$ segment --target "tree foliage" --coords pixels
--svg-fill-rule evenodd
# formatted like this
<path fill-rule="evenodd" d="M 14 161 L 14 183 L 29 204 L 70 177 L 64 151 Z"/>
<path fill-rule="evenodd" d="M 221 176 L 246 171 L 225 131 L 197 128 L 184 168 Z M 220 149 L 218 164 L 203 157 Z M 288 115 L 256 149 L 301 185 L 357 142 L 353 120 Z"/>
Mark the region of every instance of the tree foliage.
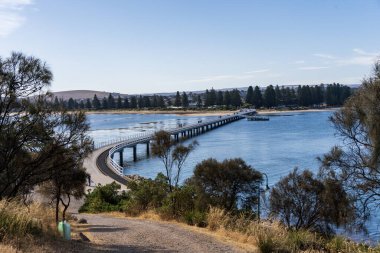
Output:
<path fill-rule="evenodd" d="M 355 214 L 352 199 L 346 192 L 340 182 L 336 180 L 330 179 L 323 180 L 315 177 L 312 172 L 307 170 L 300 172 L 296 169 L 280 180 L 272 189 L 270 197 L 270 207 L 271 213 L 286 225 L 287 227 L 297 229 L 309 229 L 323 233 L 329 234 L 333 232 L 331 225 L 347 225 L 355 220 Z"/>
<path fill-rule="evenodd" d="M 327 176 L 334 178 L 344 183 L 345 187 L 355 194 L 358 206 L 363 209 L 359 212 L 363 214 L 363 218 L 367 218 L 370 210 L 371 203 L 378 207 L 380 198 L 380 109 L 379 105 L 380 97 L 380 62 L 375 64 L 373 76 L 364 80 L 362 86 L 345 103 L 343 108 L 335 112 L 331 119 L 338 133 L 343 140 L 344 146 L 340 147 L 336 146 L 327 154 L 323 158 L 323 167 Z"/>
<path fill-rule="evenodd" d="M 254 206 L 257 200 L 257 191 L 262 180 L 262 177 L 261 173 L 255 170 L 248 165 L 241 159 L 228 159 L 221 162 L 210 158 L 199 163 L 194 170 L 194 174 L 187 182 L 188 185 L 194 185 L 196 188 L 200 199 L 198 204 L 203 207 L 200 209 L 207 209 L 208 205 L 217 206 L 230 211 L 245 210 L 250 211 L 254 210 Z"/>
<path fill-rule="evenodd" d="M 171 193 L 174 187 L 176 187 L 179 185 L 182 168 L 186 160 L 189 155 L 195 148 L 198 144 L 195 140 L 190 144 L 186 146 L 180 143 L 175 143 L 171 138 L 170 134 L 165 131 L 160 131 L 155 133 L 152 148 L 152 153 L 158 157 L 162 162 L 164 166 L 165 171 L 165 175 L 167 179 L 170 191 Z"/>
<path fill-rule="evenodd" d="M 88 129 L 85 114 L 81 112 L 69 112 L 55 109 L 50 102 L 53 98 L 44 92 L 52 80 L 52 74 L 48 67 L 41 60 L 18 53 L 12 53 L 11 57 L 4 59 L 0 59 L 0 89 L 1 93 L 0 100 L 0 198 L 10 199 L 33 190 L 36 186 L 59 177 L 60 173 L 74 173 L 74 169 L 82 169 L 82 161 L 91 149 L 91 140 L 85 135 Z"/>

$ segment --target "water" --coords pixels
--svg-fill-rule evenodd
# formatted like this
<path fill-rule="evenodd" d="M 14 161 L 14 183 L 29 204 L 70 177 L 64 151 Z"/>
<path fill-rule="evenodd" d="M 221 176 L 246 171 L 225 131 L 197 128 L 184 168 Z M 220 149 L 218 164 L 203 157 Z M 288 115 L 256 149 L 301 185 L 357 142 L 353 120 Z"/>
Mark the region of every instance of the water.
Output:
<path fill-rule="evenodd" d="M 220 160 L 240 157 L 257 170 L 268 174 L 269 186 L 273 186 L 281 177 L 285 176 L 296 167 L 317 172 L 319 167 L 318 157 L 328 152 L 335 145 L 340 143 L 339 139 L 334 135 L 335 131 L 328 119 L 332 112 L 308 112 L 306 113 L 285 113 L 270 117 L 270 121 L 251 121 L 241 120 L 210 131 L 191 139 L 199 141 L 199 146 L 190 155 L 183 168 L 182 181 L 191 176 L 195 165 L 203 160 L 211 157 Z M 209 120 L 215 117 L 182 116 L 163 114 L 152 115 L 130 114 L 93 114 L 88 116 L 91 128 L 90 134 L 96 143 L 111 139 L 115 139 L 140 132 L 174 128 L 180 123 L 185 125 L 195 123 L 199 120 Z M 146 158 L 146 146 L 142 144 L 137 146 L 138 162 L 132 162 L 133 156 L 132 149 L 125 148 L 124 153 L 125 174 L 138 174 L 145 177 L 154 178 L 159 172 L 163 172 L 164 168 L 160 161 L 153 157 Z M 380 235 L 378 226 L 380 219 L 376 216 L 369 224 L 369 236 L 359 235 L 350 236 L 356 239 L 363 239 L 380 240 Z M 116 154 L 115 160 L 119 159 Z"/>

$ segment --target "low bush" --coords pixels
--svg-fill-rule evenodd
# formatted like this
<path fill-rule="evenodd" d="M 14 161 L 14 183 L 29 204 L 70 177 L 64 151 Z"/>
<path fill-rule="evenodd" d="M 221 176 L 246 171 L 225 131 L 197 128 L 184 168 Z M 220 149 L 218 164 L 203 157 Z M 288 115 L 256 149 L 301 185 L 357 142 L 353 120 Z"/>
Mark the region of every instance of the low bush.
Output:
<path fill-rule="evenodd" d="M 103 186 L 99 185 L 93 191 L 87 194 L 85 199 L 85 203 L 80 207 L 79 212 L 97 213 L 102 212 L 121 211 L 122 209 L 121 203 L 127 199 L 128 199 L 128 194 L 124 192 L 120 192 L 120 185 L 114 182 Z"/>

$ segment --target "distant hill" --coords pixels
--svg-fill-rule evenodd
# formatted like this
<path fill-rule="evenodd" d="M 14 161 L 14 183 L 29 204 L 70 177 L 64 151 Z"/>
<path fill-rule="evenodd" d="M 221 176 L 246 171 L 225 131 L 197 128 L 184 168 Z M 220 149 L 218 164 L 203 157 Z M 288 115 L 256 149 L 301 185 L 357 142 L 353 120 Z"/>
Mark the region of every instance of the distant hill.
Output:
<path fill-rule="evenodd" d="M 95 94 L 100 98 L 107 97 L 110 93 L 115 97 L 119 96 L 119 95 L 123 98 L 132 95 L 140 95 L 140 94 L 125 94 L 113 92 L 100 91 L 88 90 L 71 90 L 69 91 L 52 92 L 56 97 L 61 98 L 64 100 L 69 100 L 67 99 L 72 98 L 76 100 L 80 100 L 89 98 L 93 98 Z M 145 93 L 141 94 L 142 95 L 150 96 L 156 94 L 156 95 L 167 96 L 175 96 L 176 92 L 176 91 L 172 92 L 152 93 Z M 241 91 L 246 91 L 248 87 L 229 88 L 216 89 L 214 89 L 223 91 L 237 89 Z M 204 93 L 206 89 L 202 90 L 192 91 L 185 91 L 188 93 L 199 94 Z M 359 84 L 345 84 L 348 86 L 352 88 L 357 88 L 361 85 Z M 284 85 L 286 87 L 295 87 L 299 85 L 297 85 Z M 260 88 L 265 89 L 265 86 Z M 278 85 L 281 87 L 283 85 Z M 209 90 L 212 88 L 208 88 Z M 182 92 L 182 90 L 178 91 Z"/>
<path fill-rule="evenodd" d="M 52 92 L 54 96 L 58 97 L 60 99 L 67 100 L 70 98 L 72 98 L 76 100 L 80 100 L 90 98 L 92 99 L 96 93 L 98 98 L 108 97 L 110 93 L 115 97 L 119 96 L 124 97 L 128 94 L 124 94 L 112 92 L 99 91 L 89 90 L 71 90 L 69 91 Z"/>

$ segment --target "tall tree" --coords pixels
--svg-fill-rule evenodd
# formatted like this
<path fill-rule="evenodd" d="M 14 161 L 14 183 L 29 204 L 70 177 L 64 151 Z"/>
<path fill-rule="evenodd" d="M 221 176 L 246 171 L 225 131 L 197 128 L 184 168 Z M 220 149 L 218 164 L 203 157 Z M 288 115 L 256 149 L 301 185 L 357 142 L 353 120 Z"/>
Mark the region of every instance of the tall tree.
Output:
<path fill-rule="evenodd" d="M 164 97 L 163 96 L 159 96 L 158 103 L 158 107 L 161 108 L 165 108 L 166 107 Z"/>
<path fill-rule="evenodd" d="M 111 109 L 115 109 L 116 107 L 115 99 L 114 98 L 111 93 L 110 93 L 108 97 L 108 102 L 107 100 L 108 108 Z"/>
<path fill-rule="evenodd" d="M 138 99 L 138 107 L 141 109 L 145 107 L 143 96 L 140 95 Z"/>
<path fill-rule="evenodd" d="M 182 103 L 181 102 L 181 97 L 179 91 L 177 91 L 175 99 L 174 106 L 179 107 L 180 107 Z"/>
<path fill-rule="evenodd" d="M 60 104 L 58 98 L 59 97 L 55 97 L 53 106 L 54 106 L 55 109 L 59 109 L 60 108 Z"/>
<path fill-rule="evenodd" d="M 151 102 L 149 97 L 148 96 L 144 96 L 143 99 L 144 107 L 150 108 L 151 106 Z"/>
<path fill-rule="evenodd" d="M 218 91 L 217 93 L 216 104 L 220 106 L 223 105 L 223 100 L 224 96 L 223 95 L 223 91 Z"/>
<path fill-rule="evenodd" d="M 117 99 L 116 108 L 119 109 L 123 108 L 123 104 L 121 96 L 119 95 Z"/>
<path fill-rule="evenodd" d="M 84 101 L 82 99 L 79 104 L 79 108 L 82 109 L 86 108 L 85 107 Z"/>
<path fill-rule="evenodd" d="M 325 174 L 333 178 L 341 181 L 350 192 L 354 193 L 359 206 L 362 207 L 359 213 L 363 215 L 363 218 L 367 218 L 370 210 L 371 205 L 378 207 L 380 199 L 380 109 L 379 105 L 380 97 L 380 62 L 375 64 L 373 76 L 364 80 L 361 87 L 348 99 L 342 108 L 334 113 L 331 119 L 338 133 L 344 139 L 344 147 L 334 147 L 323 159 L 323 166 L 325 170 Z M 333 89 L 335 86 L 328 86 L 327 89 Z"/>
<path fill-rule="evenodd" d="M 264 98 L 265 106 L 269 108 L 276 106 L 276 96 L 275 91 L 272 85 L 270 85 L 266 87 L 264 94 Z"/>
<path fill-rule="evenodd" d="M 96 94 L 95 93 L 92 104 L 95 109 L 98 110 L 101 108 L 101 104 Z"/>
<path fill-rule="evenodd" d="M 210 93 L 208 89 L 206 89 L 205 94 L 205 100 L 204 104 L 206 108 L 207 107 L 211 105 L 210 94 Z"/>
<path fill-rule="evenodd" d="M 187 108 L 189 105 L 188 94 L 187 96 L 186 92 L 183 92 L 182 95 L 182 100 L 181 98 L 182 106 L 182 107 Z"/>
<path fill-rule="evenodd" d="M 70 97 L 68 101 L 68 109 L 71 110 L 75 109 L 75 103 L 74 99 Z"/>
<path fill-rule="evenodd" d="M 123 108 L 126 109 L 130 108 L 130 105 L 128 97 L 125 97 L 124 99 Z"/>
<path fill-rule="evenodd" d="M 252 102 L 252 103 L 256 108 L 260 108 L 263 104 L 263 103 L 262 99 L 263 100 L 261 91 L 259 87 L 257 86 L 256 85 L 253 93 Z"/>
<path fill-rule="evenodd" d="M 246 103 L 248 103 L 252 105 L 254 104 L 254 91 L 252 86 L 249 86 L 247 90 L 246 99 Z"/>
<path fill-rule="evenodd" d="M 188 156 L 195 148 L 199 144 L 194 140 L 190 145 L 186 146 L 182 144 L 174 143 L 169 133 L 164 131 L 160 131 L 155 133 L 154 140 L 152 147 L 152 151 L 162 162 L 165 168 L 165 175 L 170 188 L 169 191 L 172 192 L 179 184 L 183 166 Z"/>
<path fill-rule="evenodd" d="M 240 94 L 239 90 L 235 89 L 233 91 L 232 89 L 231 100 L 231 104 L 236 107 L 242 106 L 241 105 L 242 103 Z"/>
<path fill-rule="evenodd" d="M 63 156 L 67 158 L 73 155 L 73 159 L 80 164 L 88 153 L 91 140 L 85 135 L 88 128 L 84 112 L 69 112 L 62 110 L 57 111 L 50 106 L 51 96 L 42 92 L 48 88 L 52 79 L 52 73 L 44 62 L 36 58 L 26 56 L 20 53 L 14 53 L 8 58 L 0 58 L 0 150 L 0 199 L 10 199 L 33 190 L 35 186 L 52 179 L 52 176 L 62 168 L 55 165 L 65 165 L 65 162 L 59 159 Z"/>
<path fill-rule="evenodd" d="M 137 100 L 136 96 L 131 96 L 131 99 L 130 108 L 135 109 L 137 108 Z"/>
<path fill-rule="evenodd" d="M 230 90 L 229 92 L 228 90 L 224 92 L 223 104 L 227 106 L 230 106 L 231 104 L 231 97 Z"/>
<path fill-rule="evenodd" d="M 278 85 L 276 85 L 275 88 L 276 104 L 277 105 L 283 104 L 283 99 L 281 91 Z"/>
<path fill-rule="evenodd" d="M 152 99 L 152 106 L 153 108 L 157 108 L 158 106 L 158 96 L 156 95 L 154 95 Z"/>
<path fill-rule="evenodd" d="M 86 100 L 85 108 L 90 109 L 92 108 L 91 100 L 88 98 Z"/>
<path fill-rule="evenodd" d="M 209 96 L 209 101 L 210 105 L 216 105 L 216 102 L 217 96 L 216 92 L 213 87 L 210 91 Z"/>
<path fill-rule="evenodd" d="M 105 96 L 102 100 L 102 109 L 108 109 L 109 108 L 108 101 L 108 100 Z"/>
<path fill-rule="evenodd" d="M 202 100 L 201 95 L 197 95 L 197 99 L 196 102 L 197 100 L 196 106 L 199 108 L 203 107 L 202 106 Z"/>

